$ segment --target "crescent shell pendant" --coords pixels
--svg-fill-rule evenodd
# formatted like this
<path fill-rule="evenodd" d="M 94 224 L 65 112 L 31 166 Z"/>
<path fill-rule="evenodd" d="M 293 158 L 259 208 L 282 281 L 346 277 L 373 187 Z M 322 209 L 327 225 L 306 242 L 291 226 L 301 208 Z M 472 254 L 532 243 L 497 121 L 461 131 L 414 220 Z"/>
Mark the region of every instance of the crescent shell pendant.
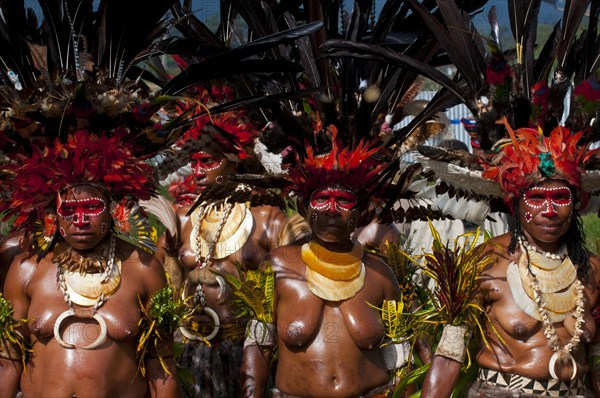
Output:
<path fill-rule="evenodd" d="M 60 333 L 60 326 L 63 321 L 67 318 L 75 315 L 73 309 L 69 309 L 60 314 L 56 320 L 54 324 L 54 336 L 56 340 L 62 347 L 70 349 L 76 348 L 74 344 L 67 343 L 61 338 Z"/>
<path fill-rule="evenodd" d="M 555 371 L 556 363 L 559 357 L 559 352 L 554 352 L 550 359 L 549 364 L 549 372 L 552 378 L 556 380 L 560 380 L 559 379 Z M 568 357 L 571 363 L 573 369 L 572 374 L 570 378 L 571 381 L 575 379 L 577 375 L 578 368 L 577 364 L 575 360 L 571 354 L 568 354 Z"/>
<path fill-rule="evenodd" d="M 97 313 L 92 316 L 92 320 L 93 319 L 97 321 L 100 327 L 100 333 L 98 337 L 95 341 L 88 345 L 84 346 L 76 346 L 72 344 L 66 342 L 61 338 L 60 333 L 60 326 L 64 320 L 70 317 L 74 317 L 75 313 L 73 309 L 69 309 L 60 314 L 56 320 L 54 324 L 54 335 L 55 339 L 62 347 L 70 349 L 78 348 L 88 350 L 95 349 L 106 341 L 107 335 L 107 326 L 105 321 L 101 315 Z"/>
<path fill-rule="evenodd" d="M 209 335 L 205 336 L 200 336 L 190 331 L 184 326 L 180 326 L 180 331 L 187 339 L 192 340 L 205 340 L 209 341 L 215 337 L 220 329 L 220 321 L 218 316 L 216 312 L 212 308 L 208 307 L 204 307 L 202 310 L 203 312 L 211 317 L 214 323 L 214 326 L 212 331 Z"/>

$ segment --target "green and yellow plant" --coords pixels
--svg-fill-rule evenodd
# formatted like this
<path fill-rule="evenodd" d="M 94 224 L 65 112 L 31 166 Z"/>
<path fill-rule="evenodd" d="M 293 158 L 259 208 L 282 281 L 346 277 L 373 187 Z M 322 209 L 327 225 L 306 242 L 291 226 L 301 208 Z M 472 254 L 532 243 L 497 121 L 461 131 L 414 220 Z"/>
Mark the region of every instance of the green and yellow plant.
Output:
<path fill-rule="evenodd" d="M 485 269 L 495 261 L 488 248 L 485 244 L 477 244 L 482 232 L 479 228 L 475 231 L 464 234 L 455 239 L 452 247 L 442 241 L 440 235 L 431 222 L 428 223 L 433 237 L 432 251 L 423 253 L 424 262 L 421 270 L 435 283 L 435 289 L 428 290 L 431 306 L 415 314 L 418 319 L 417 324 L 422 325 L 422 331 L 431 336 L 437 336 L 443 325 L 449 324 L 466 326 L 468 335 L 476 332 L 485 344 L 489 344 L 485 336 L 483 324 L 487 319 L 487 315 L 480 303 L 479 290 L 479 279 Z M 470 355 L 467 362 L 467 367 L 471 365 Z"/>
<path fill-rule="evenodd" d="M 24 367 L 26 362 L 27 354 L 32 352 L 25 338 L 17 329 L 29 321 L 30 320 L 24 319 L 17 320 L 13 318 L 14 310 L 11 302 L 2 296 L 0 292 L 0 352 L 8 352 L 6 353 L 17 351 L 19 355 Z"/>
<path fill-rule="evenodd" d="M 238 268 L 239 278 L 230 274 L 223 275 L 226 281 L 233 291 L 234 301 L 238 307 L 237 316 L 252 318 L 265 323 L 273 323 L 273 306 L 275 283 L 275 279 L 271 263 L 267 262 L 264 271 L 258 270 L 249 270 L 243 271 Z"/>
<path fill-rule="evenodd" d="M 479 279 L 485 269 L 493 264 L 494 260 L 487 245 L 477 243 L 482 234 L 480 229 L 461 235 L 455 239 L 452 246 L 442 240 L 440 234 L 429 221 L 429 227 L 433 237 L 431 251 L 426 251 L 422 257 L 415 258 L 401 249 L 397 251 L 435 283 L 434 289 L 423 287 L 426 299 L 420 298 L 420 309 L 412 313 L 404 313 L 404 324 L 406 328 L 402 333 L 410 335 L 415 339 L 420 337 L 429 338 L 431 345 L 435 348 L 444 325 L 449 324 L 466 326 L 466 336 L 477 336 L 485 345 L 490 346 L 483 329 L 487 319 L 487 314 L 480 301 L 479 290 Z M 415 382 L 424 376 L 428 365 L 416 369 L 403 380 L 394 393 L 394 397 L 400 397 L 408 381 Z M 463 374 L 472 374 L 470 350 L 467 350 L 467 363 L 463 370 Z M 493 332 L 502 340 L 491 322 L 487 322 L 491 327 Z M 458 397 L 461 392 L 455 391 Z"/>
<path fill-rule="evenodd" d="M 186 304 L 186 300 L 182 299 L 180 293 L 169 285 L 157 291 L 151 299 L 147 309 L 146 309 L 138 295 L 138 300 L 142 315 L 138 325 L 142 331 L 138 343 L 136 352 L 139 362 L 139 368 L 142 374 L 145 375 L 145 361 L 149 353 L 156 355 L 166 373 L 171 374 L 164 361 L 166 357 L 173 356 L 173 333 L 182 325 L 190 323 L 193 317 L 194 312 L 194 308 Z"/>

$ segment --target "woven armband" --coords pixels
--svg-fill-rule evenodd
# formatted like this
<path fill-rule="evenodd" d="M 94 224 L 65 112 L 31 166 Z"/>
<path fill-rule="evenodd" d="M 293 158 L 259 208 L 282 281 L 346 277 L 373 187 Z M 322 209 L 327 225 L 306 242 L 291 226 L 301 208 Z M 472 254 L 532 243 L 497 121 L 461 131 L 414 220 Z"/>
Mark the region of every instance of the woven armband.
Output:
<path fill-rule="evenodd" d="M 25 354 L 21 346 L 16 341 L 25 341 L 22 335 L 19 331 L 15 331 L 12 333 L 14 337 L 11 342 L 8 338 L 4 338 L 0 339 L 0 358 L 7 359 L 13 361 L 22 361 Z"/>
<path fill-rule="evenodd" d="M 463 363 L 465 355 L 465 334 L 466 330 L 465 326 L 459 326 L 446 324 L 444 327 L 442 335 L 436 350 L 435 355 L 446 357 L 460 363 Z"/>
<path fill-rule="evenodd" d="M 600 343 L 593 343 L 588 345 L 588 355 L 590 363 L 590 370 L 593 372 L 600 372 Z"/>
<path fill-rule="evenodd" d="M 247 324 L 246 329 L 244 345 L 244 349 L 245 347 L 254 345 L 261 346 L 271 347 L 275 345 L 275 325 L 271 323 L 266 323 L 255 319 L 251 319 Z"/>
<path fill-rule="evenodd" d="M 394 344 L 394 343 L 384 345 L 381 349 L 382 354 L 386 365 L 386 369 L 389 370 L 399 369 L 407 365 L 409 359 L 410 353 L 410 345 L 408 341 L 403 342 Z"/>

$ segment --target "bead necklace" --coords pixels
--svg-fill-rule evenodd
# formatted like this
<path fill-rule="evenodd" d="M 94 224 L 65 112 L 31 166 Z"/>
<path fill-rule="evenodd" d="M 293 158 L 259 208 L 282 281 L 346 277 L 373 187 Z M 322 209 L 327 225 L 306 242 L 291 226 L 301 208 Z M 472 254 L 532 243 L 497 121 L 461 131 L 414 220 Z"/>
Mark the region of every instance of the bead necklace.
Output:
<path fill-rule="evenodd" d="M 571 353 L 578 345 L 584 332 L 582 328 L 584 321 L 585 306 L 584 301 L 584 287 L 580 280 L 575 281 L 575 287 L 577 292 L 576 301 L 576 310 L 575 308 L 576 319 L 574 332 L 569 342 L 565 345 L 561 347 L 560 340 L 545 308 L 546 305 L 541 293 L 537 279 L 531 272 L 529 275 L 529 281 L 534 293 L 534 298 L 544 326 L 544 334 L 548 341 L 550 348 L 554 352 L 549 363 L 549 368 L 550 374 L 554 379 L 558 379 L 555 370 L 556 360 L 561 361 L 570 360 L 573 367 L 573 372 L 570 380 L 576 379 L 577 371 L 577 365 Z"/>
<path fill-rule="evenodd" d="M 534 252 L 540 253 L 549 258 L 558 260 L 563 259 L 567 256 L 568 252 L 566 247 L 567 246 L 563 244 L 557 253 L 546 252 L 539 249 L 535 246 L 531 244 L 521 235 L 518 239 L 519 243 L 529 251 Z"/>
<path fill-rule="evenodd" d="M 191 233 L 191 239 L 196 242 L 195 254 L 195 258 L 200 270 L 208 267 L 213 260 L 213 254 L 225 224 L 233 207 L 232 204 L 225 200 L 225 212 L 216 229 L 214 239 L 210 243 L 206 254 L 203 258 L 201 251 L 203 241 L 200 230 L 204 217 L 211 211 L 216 208 L 215 203 L 203 206 L 199 209 L 198 214 L 197 221 Z M 206 305 L 206 296 L 201 281 L 199 281 L 193 294 L 191 302 L 195 306 L 200 303 L 201 311 L 211 317 L 214 323 L 213 331 L 209 335 L 205 336 L 197 335 L 191 331 L 184 325 L 180 326 L 181 333 L 189 340 L 202 340 L 207 342 L 215 337 L 220 329 L 220 320 L 217 313 L 210 307 Z M 224 288 L 224 282 L 222 276 L 217 275 L 216 278 L 220 288 L 218 299 L 222 296 Z M 185 301 L 187 282 L 186 278 L 182 292 L 182 297 Z"/>
<path fill-rule="evenodd" d="M 198 219 L 192 233 L 195 234 L 196 244 L 195 257 L 196 255 L 196 262 L 201 264 L 200 269 L 207 267 L 210 263 L 212 261 L 214 252 L 222 231 L 230 215 L 233 205 L 227 201 L 223 202 L 225 207 L 223 216 L 220 221 L 216 229 L 213 240 L 209 244 L 207 252 L 203 258 L 202 254 L 203 254 L 201 250 L 203 241 L 200 229 L 203 220 L 212 210 L 216 209 L 216 205 L 212 204 L 208 205 L 198 212 Z"/>

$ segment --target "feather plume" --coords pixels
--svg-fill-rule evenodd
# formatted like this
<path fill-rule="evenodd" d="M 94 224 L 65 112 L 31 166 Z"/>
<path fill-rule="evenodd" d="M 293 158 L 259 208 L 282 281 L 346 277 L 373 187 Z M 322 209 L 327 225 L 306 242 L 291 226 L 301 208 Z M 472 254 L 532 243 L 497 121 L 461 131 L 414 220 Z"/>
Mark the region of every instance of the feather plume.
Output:
<path fill-rule="evenodd" d="M 590 0 L 567 0 L 565 3 L 565 7 L 562 20 L 561 33 L 561 39 L 558 46 L 556 58 L 558 71 L 561 71 L 565 68 L 568 58 L 569 51 L 574 42 L 575 36 L 579 28 L 582 19 L 590 3 Z"/>
<path fill-rule="evenodd" d="M 148 214 L 155 216 L 167 230 L 171 238 L 177 241 L 178 237 L 178 219 L 174 209 L 170 202 L 162 196 L 154 196 L 148 200 L 143 200 L 139 202 L 141 208 Z"/>

